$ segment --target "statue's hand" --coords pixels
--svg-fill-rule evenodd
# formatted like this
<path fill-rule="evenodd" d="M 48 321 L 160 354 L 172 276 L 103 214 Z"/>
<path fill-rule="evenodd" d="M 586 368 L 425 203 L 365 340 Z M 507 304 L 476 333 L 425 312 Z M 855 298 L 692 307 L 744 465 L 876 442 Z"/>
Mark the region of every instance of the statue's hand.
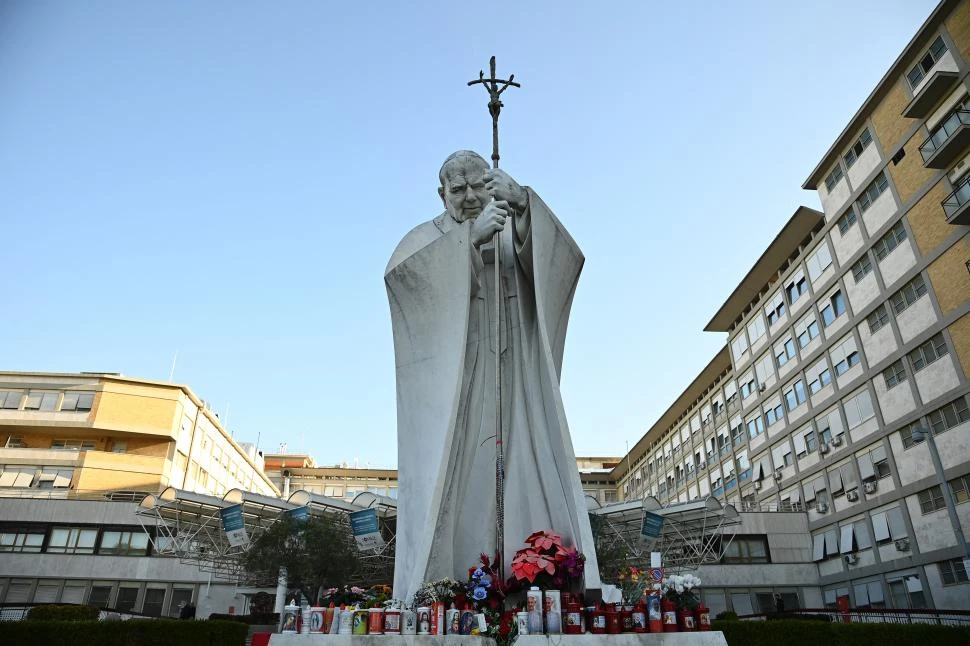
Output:
<path fill-rule="evenodd" d="M 505 201 L 520 214 L 528 208 L 528 192 L 502 169 L 489 169 L 484 172 L 483 177 L 486 182 L 485 190 L 497 201 Z"/>
<path fill-rule="evenodd" d="M 503 229 L 508 215 L 509 204 L 503 200 L 499 201 L 497 200 L 489 203 L 479 215 L 472 221 L 470 234 L 472 243 L 477 247 L 489 241 L 492 237 L 494 233 Z"/>

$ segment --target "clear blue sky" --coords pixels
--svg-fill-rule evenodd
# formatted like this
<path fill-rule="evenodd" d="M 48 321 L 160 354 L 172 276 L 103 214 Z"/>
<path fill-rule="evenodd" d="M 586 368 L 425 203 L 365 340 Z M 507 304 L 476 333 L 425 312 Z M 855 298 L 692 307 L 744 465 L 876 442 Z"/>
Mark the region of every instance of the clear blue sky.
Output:
<path fill-rule="evenodd" d="M 237 439 L 312 453 L 320 464 L 396 465 L 393 353 L 383 271 L 395 244 L 411 227 L 440 213 L 436 175 L 444 156 L 461 147 L 491 152 L 485 91 L 465 86 L 497 54 L 500 74 L 514 73 L 524 87 L 507 91 L 501 120 L 502 168 L 539 192 L 576 239 L 588 259 L 575 299 L 567 342 L 562 388 L 576 454 L 623 455 L 724 344 L 726 335 L 701 330 L 797 207 L 819 202 L 800 185 L 932 9 L 932 0 L 788 2 L 443 2 L 0 2 L 0 247 L 4 279 L 0 321 L 0 370 L 113 372 L 167 381 L 176 351 L 175 381 L 187 384 L 222 414 Z"/>

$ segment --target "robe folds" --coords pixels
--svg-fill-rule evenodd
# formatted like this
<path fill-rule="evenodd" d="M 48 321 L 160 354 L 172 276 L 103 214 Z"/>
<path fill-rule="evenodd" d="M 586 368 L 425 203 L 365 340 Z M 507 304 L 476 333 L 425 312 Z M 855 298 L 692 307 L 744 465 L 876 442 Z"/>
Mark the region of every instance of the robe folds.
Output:
<path fill-rule="evenodd" d="M 516 233 L 510 217 L 501 238 L 502 325 L 497 339 L 493 252 L 489 244 L 478 250 L 470 241 L 471 220 L 459 224 L 446 213 L 413 229 L 399 244 L 386 268 L 385 281 L 391 311 L 396 365 L 399 478 L 394 596 L 409 601 L 422 583 L 447 577 L 464 580 L 468 568 L 477 564 L 479 554 L 495 552 L 495 351 L 501 347 L 503 440 L 505 457 L 504 545 L 501 551 L 507 577 L 511 575 L 509 563 L 528 535 L 539 530 L 554 530 L 587 556 L 583 587 L 590 590 L 601 588 L 593 539 L 559 387 L 568 316 L 584 257 L 561 223 L 530 188 L 529 206 Z"/>

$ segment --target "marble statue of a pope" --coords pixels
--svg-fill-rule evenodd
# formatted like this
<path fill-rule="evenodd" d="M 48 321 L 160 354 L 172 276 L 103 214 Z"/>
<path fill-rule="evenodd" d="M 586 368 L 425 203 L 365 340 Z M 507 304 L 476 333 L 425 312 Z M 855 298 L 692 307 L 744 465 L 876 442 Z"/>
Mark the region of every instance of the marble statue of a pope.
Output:
<path fill-rule="evenodd" d="M 492 169 L 476 152 L 460 151 L 450 155 L 441 167 L 439 192 L 446 211 L 409 232 L 394 251 L 384 275 L 391 310 L 396 366 L 399 486 L 394 587 L 394 598 L 409 600 L 423 582 L 448 577 L 461 579 L 482 553 L 495 551 L 495 439 L 496 421 L 495 352 L 501 352 L 502 428 L 505 457 L 504 545 L 499 548 L 508 576 L 510 559 L 534 530 L 553 530 L 587 556 L 583 588 L 600 589 L 594 543 L 560 392 L 560 376 L 568 317 L 584 256 L 557 218 L 531 189 L 520 185 L 501 169 Z M 493 234 L 501 230 L 500 261 L 503 328 L 497 336 Z"/>

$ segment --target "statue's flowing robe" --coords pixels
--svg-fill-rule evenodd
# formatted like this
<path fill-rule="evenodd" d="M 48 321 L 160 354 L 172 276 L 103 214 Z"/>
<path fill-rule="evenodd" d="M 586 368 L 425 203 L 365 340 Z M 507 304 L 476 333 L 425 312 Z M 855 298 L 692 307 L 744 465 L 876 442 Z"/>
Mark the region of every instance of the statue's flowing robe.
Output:
<path fill-rule="evenodd" d="M 532 531 L 554 530 L 587 556 L 583 588 L 600 589 L 593 537 L 567 425 L 559 385 L 568 316 L 584 257 L 573 240 L 545 204 L 529 189 L 529 206 L 517 228 L 510 217 L 502 236 L 503 328 L 500 341 L 496 341 L 493 250 L 487 245 L 478 250 L 470 241 L 471 220 L 459 224 L 446 213 L 415 228 L 403 238 L 388 264 L 385 279 L 391 310 L 396 363 L 399 481 L 394 596 L 409 601 L 422 582 L 448 577 L 462 579 L 481 553 L 495 550 L 495 346 L 502 346 L 503 437 L 505 456 L 504 548 L 502 552 L 506 576 L 512 575 L 508 564 Z"/>

